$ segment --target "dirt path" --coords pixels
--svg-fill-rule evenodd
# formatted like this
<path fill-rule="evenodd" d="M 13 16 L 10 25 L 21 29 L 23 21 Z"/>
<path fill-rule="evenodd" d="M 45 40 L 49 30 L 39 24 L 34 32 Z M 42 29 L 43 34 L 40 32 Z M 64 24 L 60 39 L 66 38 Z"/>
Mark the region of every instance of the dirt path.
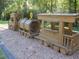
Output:
<path fill-rule="evenodd" d="M 0 26 L 0 37 L 1 39 L 9 49 L 11 52 L 16 58 L 17 59 L 79 59 L 79 52 L 78 52 L 71 56 L 66 56 L 59 53 L 54 50 L 53 50 L 50 48 L 46 47 L 42 45 L 41 45 L 39 41 L 34 39 L 30 39 L 26 38 L 17 32 L 13 31 L 7 29 L 7 25 L 4 25 Z"/>

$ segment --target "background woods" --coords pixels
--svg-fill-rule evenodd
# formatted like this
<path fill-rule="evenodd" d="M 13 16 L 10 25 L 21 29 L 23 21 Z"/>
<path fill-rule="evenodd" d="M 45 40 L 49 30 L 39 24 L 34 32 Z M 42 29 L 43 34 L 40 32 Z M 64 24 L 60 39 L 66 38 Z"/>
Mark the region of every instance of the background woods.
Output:
<path fill-rule="evenodd" d="M 47 12 L 51 12 L 54 13 L 52 12 L 56 13 L 54 12 L 58 13 L 56 12 L 62 13 L 66 13 L 64 12 L 69 13 L 79 12 L 79 7 L 78 7 L 79 5 L 79 1 L 77 0 L 60 0 L 62 1 L 58 0 L 0 0 L 0 18 L 3 20 L 9 20 L 10 13 L 15 12 L 19 11 L 18 12 L 23 16 L 21 17 L 26 17 L 26 15 L 29 19 L 31 14 L 31 18 L 36 18 L 36 14 L 38 13 Z"/>

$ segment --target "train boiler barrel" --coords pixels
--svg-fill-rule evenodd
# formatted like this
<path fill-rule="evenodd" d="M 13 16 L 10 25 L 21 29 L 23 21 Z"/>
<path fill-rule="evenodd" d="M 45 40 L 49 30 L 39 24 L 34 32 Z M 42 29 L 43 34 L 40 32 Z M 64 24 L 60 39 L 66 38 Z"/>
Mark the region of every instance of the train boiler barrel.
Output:
<path fill-rule="evenodd" d="M 33 20 L 26 20 L 24 24 L 24 27 L 25 31 L 29 31 L 30 29 L 30 25 L 32 21 Z"/>
<path fill-rule="evenodd" d="M 23 18 L 25 19 L 21 19 L 19 22 L 19 28 L 23 30 L 24 30 L 24 24 L 27 19 L 28 18 Z"/>
<path fill-rule="evenodd" d="M 29 32 L 31 36 L 35 36 L 39 34 L 40 30 L 40 21 L 38 20 L 26 20 L 24 24 L 24 28 L 26 32 L 27 30 Z"/>

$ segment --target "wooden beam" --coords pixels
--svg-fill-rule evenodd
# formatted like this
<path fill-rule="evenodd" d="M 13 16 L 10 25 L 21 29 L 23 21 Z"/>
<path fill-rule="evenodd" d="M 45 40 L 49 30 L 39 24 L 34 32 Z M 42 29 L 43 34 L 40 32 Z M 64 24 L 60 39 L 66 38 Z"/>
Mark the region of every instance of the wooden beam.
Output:
<path fill-rule="evenodd" d="M 64 22 L 61 21 L 59 24 L 59 38 L 60 36 L 59 40 L 59 44 L 63 45 L 63 41 L 64 31 Z"/>
<path fill-rule="evenodd" d="M 72 23 L 70 23 L 68 24 L 69 30 L 70 35 L 72 35 Z"/>

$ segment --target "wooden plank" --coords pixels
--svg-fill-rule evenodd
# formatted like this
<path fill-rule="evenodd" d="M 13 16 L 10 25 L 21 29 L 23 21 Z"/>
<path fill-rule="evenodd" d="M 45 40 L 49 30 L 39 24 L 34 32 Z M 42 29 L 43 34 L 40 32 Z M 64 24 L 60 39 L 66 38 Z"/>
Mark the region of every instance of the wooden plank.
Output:
<path fill-rule="evenodd" d="M 63 41 L 64 31 L 64 24 L 65 23 L 61 22 L 59 24 L 59 35 L 60 39 L 59 37 L 59 42 L 62 46 L 63 45 Z"/>
<path fill-rule="evenodd" d="M 38 19 L 45 21 L 54 22 L 58 22 L 59 21 L 59 17 L 53 16 L 45 16 L 47 15 L 41 16 L 42 15 L 38 16 Z"/>
<path fill-rule="evenodd" d="M 76 14 L 74 15 L 68 15 L 70 14 L 66 15 L 61 15 L 63 14 L 58 15 L 54 14 L 56 15 L 50 14 L 40 14 L 39 16 L 38 14 L 38 19 L 46 21 L 55 22 L 63 21 L 64 22 L 75 22 Z M 63 18 L 63 19 L 62 20 L 62 18 Z"/>
<path fill-rule="evenodd" d="M 57 46 L 55 45 L 53 46 L 54 50 L 55 50 L 59 52 L 60 48 Z"/>
<path fill-rule="evenodd" d="M 70 22 L 71 23 L 75 22 L 75 17 L 71 16 L 62 16 L 64 17 L 60 16 L 60 21 L 65 22 Z"/>
<path fill-rule="evenodd" d="M 66 49 L 62 48 L 60 48 L 60 51 L 61 53 L 66 55 L 68 53 Z"/>

